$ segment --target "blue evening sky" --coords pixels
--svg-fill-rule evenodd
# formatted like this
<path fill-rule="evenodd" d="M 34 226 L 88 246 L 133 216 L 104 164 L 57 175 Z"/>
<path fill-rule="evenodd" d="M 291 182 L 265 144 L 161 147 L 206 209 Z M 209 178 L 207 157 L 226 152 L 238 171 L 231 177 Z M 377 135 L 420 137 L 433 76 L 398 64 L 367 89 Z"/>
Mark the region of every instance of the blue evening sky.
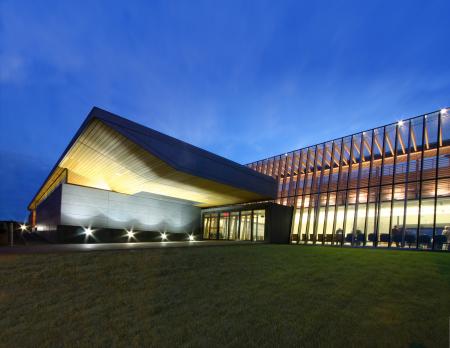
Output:
<path fill-rule="evenodd" d="M 196 1 L 38 1 L 0 0 L 0 219 L 23 219 L 27 217 L 26 206 L 92 107 L 98 106 L 241 163 L 249 162 L 393 121 L 450 106 L 450 1 L 261 1 Z"/>

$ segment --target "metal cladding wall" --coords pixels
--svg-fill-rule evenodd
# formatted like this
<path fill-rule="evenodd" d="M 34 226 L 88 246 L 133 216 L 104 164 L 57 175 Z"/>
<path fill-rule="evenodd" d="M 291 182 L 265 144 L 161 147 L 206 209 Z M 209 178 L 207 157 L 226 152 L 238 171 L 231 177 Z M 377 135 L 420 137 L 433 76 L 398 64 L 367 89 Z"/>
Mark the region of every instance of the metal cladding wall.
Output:
<path fill-rule="evenodd" d="M 115 229 L 120 230 L 133 228 L 134 230 L 164 232 L 185 234 L 186 233 L 197 233 L 200 229 L 200 209 L 188 202 L 145 193 L 133 195 L 129 195 L 103 190 L 67 184 L 62 184 L 60 188 L 51 194 L 39 207 L 44 207 L 38 210 L 37 221 L 40 232 L 55 228 L 40 220 L 42 216 L 46 216 L 46 200 L 52 200 L 55 195 L 60 197 L 60 206 L 59 229 L 63 226 L 81 226 L 104 229 Z M 49 210 L 58 211 L 53 206 L 49 206 Z"/>
<path fill-rule="evenodd" d="M 267 216 L 266 220 L 267 228 L 267 239 L 270 243 L 283 244 L 288 244 L 290 240 L 290 235 L 293 212 L 293 207 L 291 207 L 275 204 L 270 204 L 268 207 L 266 212 Z"/>
<path fill-rule="evenodd" d="M 61 225 L 89 225 L 96 227 L 119 229 L 131 228 L 148 231 L 165 231 L 173 233 L 190 233 L 200 228 L 200 209 L 187 202 L 146 193 L 131 195 L 127 195 L 110 191 L 77 186 L 64 183 L 62 192 L 61 211 Z"/>
<path fill-rule="evenodd" d="M 39 222 L 37 225 L 38 230 L 44 238 L 49 238 L 48 231 L 54 231 L 60 223 L 61 213 L 61 206 L 62 186 L 60 185 L 37 207 L 36 211 L 36 215 L 39 216 Z"/>

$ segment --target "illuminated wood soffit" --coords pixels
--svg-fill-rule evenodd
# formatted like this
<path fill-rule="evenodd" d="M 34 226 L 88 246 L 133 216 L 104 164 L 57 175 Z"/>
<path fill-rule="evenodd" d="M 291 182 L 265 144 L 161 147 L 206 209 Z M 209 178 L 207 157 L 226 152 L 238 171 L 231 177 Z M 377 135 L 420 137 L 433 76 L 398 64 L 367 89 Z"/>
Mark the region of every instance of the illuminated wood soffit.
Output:
<path fill-rule="evenodd" d="M 127 194 L 135 194 L 141 192 L 147 192 L 191 201 L 202 207 L 235 203 L 260 199 L 263 198 L 258 194 L 226 185 L 178 171 L 140 147 L 99 120 L 93 120 L 79 137 L 60 163 L 59 167 L 68 169 L 68 183 L 115 191 Z"/>

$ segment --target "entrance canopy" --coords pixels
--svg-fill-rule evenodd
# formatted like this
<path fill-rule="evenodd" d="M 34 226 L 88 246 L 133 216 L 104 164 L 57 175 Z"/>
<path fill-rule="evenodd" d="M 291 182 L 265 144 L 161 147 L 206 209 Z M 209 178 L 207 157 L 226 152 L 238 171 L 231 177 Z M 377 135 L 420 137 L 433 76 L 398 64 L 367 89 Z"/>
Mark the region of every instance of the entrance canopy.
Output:
<path fill-rule="evenodd" d="M 28 209 L 33 210 L 62 182 L 118 192 L 133 195 L 140 192 L 147 192 L 190 201 L 196 206 L 207 207 L 253 201 L 274 199 L 276 195 L 276 180 L 239 164 L 184 142 L 98 108 L 94 107 L 30 204 Z"/>

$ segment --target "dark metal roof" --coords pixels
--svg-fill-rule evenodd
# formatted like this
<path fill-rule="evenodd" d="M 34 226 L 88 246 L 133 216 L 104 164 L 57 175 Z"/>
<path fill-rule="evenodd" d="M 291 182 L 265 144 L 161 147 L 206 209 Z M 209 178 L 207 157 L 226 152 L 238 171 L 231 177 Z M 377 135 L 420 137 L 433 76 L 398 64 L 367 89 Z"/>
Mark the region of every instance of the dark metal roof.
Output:
<path fill-rule="evenodd" d="M 259 194 L 266 199 L 272 199 L 276 198 L 277 183 L 274 178 L 257 172 L 247 167 L 187 143 L 99 108 L 95 106 L 89 114 L 59 159 L 31 202 L 33 202 L 43 187 L 64 157 L 92 119 L 98 119 L 153 155 L 165 162 L 176 170 L 196 176 Z"/>
<path fill-rule="evenodd" d="M 276 198 L 276 180 L 269 176 L 257 172 L 245 166 L 187 143 L 104 110 L 94 107 L 87 118 L 97 118 L 152 154 L 165 162 L 177 170 L 186 173 L 257 193 L 272 198 Z"/>

